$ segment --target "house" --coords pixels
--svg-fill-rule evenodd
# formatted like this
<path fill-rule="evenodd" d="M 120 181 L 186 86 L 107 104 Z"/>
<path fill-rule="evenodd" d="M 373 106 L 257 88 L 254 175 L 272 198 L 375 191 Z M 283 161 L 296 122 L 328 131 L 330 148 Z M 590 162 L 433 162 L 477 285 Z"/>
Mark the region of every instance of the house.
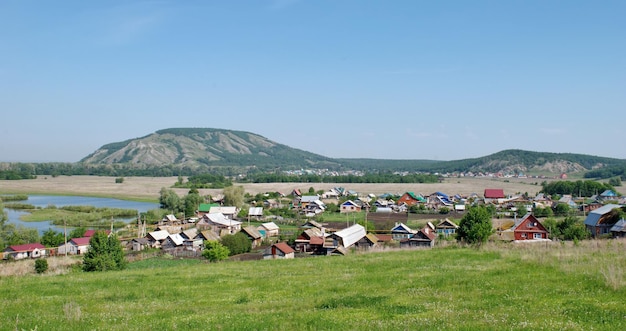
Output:
<path fill-rule="evenodd" d="M 549 231 L 539 222 L 537 218 L 528 212 L 526 215 L 516 222 L 516 223 L 509 231 L 513 231 L 513 238 L 515 241 L 532 240 L 549 240 Z"/>
<path fill-rule="evenodd" d="M 610 231 L 614 238 L 622 238 L 626 237 L 626 220 L 622 218 L 621 220 L 616 223 L 611 227 Z"/>
<path fill-rule="evenodd" d="M 361 210 L 361 206 L 351 200 L 348 200 L 346 201 L 340 205 L 340 213 L 360 212 Z"/>
<path fill-rule="evenodd" d="M 320 214 L 324 212 L 326 208 L 326 206 L 321 200 L 318 200 L 307 203 L 302 209 L 302 211 L 308 216 L 314 216 Z"/>
<path fill-rule="evenodd" d="M 295 240 L 295 245 L 296 249 L 300 252 L 315 252 L 317 248 L 321 245 L 323 245 L 325 233 L 322 230 L 315 227 L 313 227 L 303 231 Z"/>
<path fill-rule="evenodd" d="M 249 227 L 245 227 L 240 231 L 243 233 L 247 235 L 247 236 L 251 241 L 251 248 L 255 248 L 261 245 L 263 238 L 263 237 L 259 231 L 253 226 L 247 226 Z"/>
<path fill-rule="evenodd" d="M 416 204 L 420 203 L 424 203 L 427 201 L 421 195 L 417 195 L 416 196 L 414 192 L 406 192 L 397 200 L 397 204 L 400 205 L 404 203 L 408 206 L 416 205 Z"/>
<path fill-rule="evenodd" d="M 46 254 L 45 246 L 39 243 L 29 243 L 31 244 L 16 245 L 10 246 L 5 249 L 4 259 L 11 258 L 17 260 L 28 258 L 37 258 L 45 256 Z"/>
<path fill-rule="evenodd" d="M 283 242 L 279 242 L 281 243 L 276 243 L 272 245 L 264 251 L 263 258 L 266 259 L 293 259 L 295 255 L 295 250 L 287 244 Z"/>
<path fill-rule="evenodd" d="M 269 209 L 276 208 L 280 208 L 280 204 L 277 199 L 267 199 L 263 201 L 263 205 Z"/>
<path fill-rule="evenodd" d="M 197 213 L 196 212 L 197 217 L 201 217 L 210 212 L 210 208 L 215 207 L 219 207 L 220 205 L 216 203 L 201 203 L 199 205 Z"/>
<path fill-rule="evenodd" d="M 595 210 L 591 211 L 584 221 L 585 226 L 591 233 L 593 237 L 598 237 L 610 233 L 610 229 L 619 221 L 619 213 L 613 209 L 621 208 L 621 205 L 612 204 L 608 204 L 604 206 Z"/>
<path fill-rule="evenodd" d="M 184 239 L 194 239 L 198 234 L 198 229 L 196 228 L 190 228 L 180 233 L 181 237 Z"/>
<path fill-rule="evenodd" d="M 256 220 L 260 220 L 263 216 L 263 207 L 250 207 L 248 211 L 248 220 L 254 219 Z"/>
<path fill-rule="evenodd" d="M 600 194 L 600 199 L 604 201 L 609 200 L 617 200 L 618 198 L 618 197 L 617 193 L 611 190 L 606 190 Z"/>
<path fill-rule="evenodd" d="M 308 220 L 308 221 L 304 223 L 301 227 L 304 228 L 316 228 L 320 230 L 321 230 L 324 228 L 323 225 L 313 220 Z"/>
<path fill-rule="evenodd" d="M 167 231 L 163 230 L 160 230 L 156 231 L 150 232 L 146 235 L 146 239 L 148 240 L 150 247 L 155 248 L 160 248 L 165 239 L 171 234 Z"/>
<path fill-rule="evenodd" d="M 407 239 L 403 239 L 400 243 L 400 247 L 421 247 L 432 248 L 434 245 L 436 236 L 436 232 L 429 226 L 427 226 L 422 229 L 418 231 L 409 238 Z"/>
<path fill-rule="evenodd" d="M 67 253 L 74 255 L 81 255 L 85 253 L 86 253 L 90 246 L 90 237 L 82 237 L 80 238 L 73 238 L 68 242 L 69 246 L 67 248 L 69 249 Z"/>
<path fill-rule="evenodd" d="M 324 192 L 321 197 L 321 198 L 326 199 L 338 199 L 340 195 L 340 193 L 336 190 L 333 188 L 328 191 Z"/>
<path fill-rule="evenodd" d="M 268 222 L 260 225 L 257 229 L 265 232 L 265 237 L 274 237 L 279 235 L 280 229 L 278 225 L 277 225 L 273 222 Z"/>
<path fill-rule="evenodd" d="M 228 234 L 232 234 L 236 233 L 240 231 L 242 222 L 237 221 L 227 218 L 224 214 L 220 213 L 210 213 L 203 216 L 202 221 L 203 219 L 206 223 L 215 233 L 220 234 L 224 233 Z"/>
<path fill-rule="evenodd" d="M 451 236 L 449 235 L 454 235 L 459 227 L 458 225 L 446 218 L 446 219 L 440 221 L 435 227 L 435 229 L 437 233 L 446 237 Z"/>
<path fill-rule="evenodd" d="M 394 227 L 390 230 L 393 240 L 399 241 L 403 239 L 407 239 L 417 232 L 417 231 L 413 230 L 403 223 L 396 223 Z"/>
<path fill-rule="evenodd" d="M 236 207 L 234 206 L 214 206 L 209 209 L 209 214 L 214 214 L 219 213 L 223 214 L 226 218 L 233 219 L 235 219 L 237 215 L 238 211 Z"/>
<path fill-rule="evenodd" d="M 326 237 L 323 246 L 326 250 L 326 254 L 329 255 L 335 253 L 339 253 L 345 255 L 348 249 L 353 246 L 358 242 L 364 237 L 366 236 L 366 231 L 364 227 L 358 224 L 354 224 L 354 225 L 336 232 Z"/>
<path fill-rule="evenodd" d="M 220 237 L 214 232 L 210 230 L 206 230 L 199 233 L 198 233 L 194 239 L 198 239 L 204 241 L 219 241 L 220 239 Z"/>
<path fill-rule="evenodd" d="M 450 198 L 447 194 L 440 192 L 436 192 L 428 196 L 427 202 L 427 206 L 432 209 L 438 209 L 442 207 L 453 208 L 453 203 L 450 199 Z"/>
<path fill-rule="evenodd" d="M 142 251 L 150 246 L 149 242 L 147 238 L 136 238 L 131 241 L 131 249 L 134 251 Z"/>
<path fill-rule="evenodd" d="M 162 242 L 161 247 L 164 250 L 172 250 L 178 247 L 182 247 L 185 240 L 180 234 L 171 234 Z"/>
<path fill-rule="evenodd" d="M 503 199 L 506 197 L 503 189 L 485 189 L 484 192 L 484 198 L 487 199 Z"/>

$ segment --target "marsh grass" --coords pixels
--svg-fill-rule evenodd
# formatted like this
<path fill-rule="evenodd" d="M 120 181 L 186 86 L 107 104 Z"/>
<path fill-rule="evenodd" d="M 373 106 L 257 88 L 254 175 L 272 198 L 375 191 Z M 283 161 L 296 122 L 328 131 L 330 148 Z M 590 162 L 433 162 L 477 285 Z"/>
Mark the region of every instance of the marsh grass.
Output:
<path fill-rule="evenodd" d="M 14 325 L 17 315 L 22 329 L 62 330 L 73 329 L 142 330 L 147 329 L 304 330 L 347 330 L 466 329 L 515 330 L 538 329 L 555 330 L 624 329 L 626 325 L 625 287 L 611 287 L 601 272 L 611 265 L 624 266 L 623 241 L 607 243 L 582 242 L 579 246 L 558 243 L 540 246 L 488 244 L 479 249 L 454 246 L 429 250 L 403 250 L 375 253 L 287 260 L 211 263 L 202 261 L 155 258 L 133 263 L 125 271 L 96 273 L 71 272 L 67 274 L 48 277 L 33 276 L 0 278 L 0 289 L 5 299 L 0 304 L 0 325 Z"/>

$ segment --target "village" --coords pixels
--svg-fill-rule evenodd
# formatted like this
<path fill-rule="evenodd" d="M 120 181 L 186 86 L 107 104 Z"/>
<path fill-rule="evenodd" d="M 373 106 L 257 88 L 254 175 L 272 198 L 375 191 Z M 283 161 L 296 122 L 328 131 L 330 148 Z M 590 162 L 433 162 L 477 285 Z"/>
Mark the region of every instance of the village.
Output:
<path fill-rule="evenodd" d="M 297 188 L 289 194 L 264 194 L 269 198 L 258 201 L 244 213 L 235 206 L 223 206 L 223 197 L 215 196 L 210 203 L 200 203 L 193 217 L 179 218 L 170 213 L 149 230 L 145 223 L 138 222 L 136 238 L 119 238 L 129 254 L 155 249 L 176 257 L 200 258 L 206 241 L 220 241 L 224 236 L 242 233 L 250 240 L 251 253 L 247 254 L 247 259 L 278 259 L 322 255 L 345 255 L 353 252 L 378 251 L 390 248 L 433 248 L 441 241 L 454 241 L 458 225 L 454 220 L 462 217 L 469 206 L 480 205 L 490 206 L 497 211 L 491 240 L 515 242 L 539 242 L 552 240 L 551 230 L 542 224 L 535 212 L 565 206 L 572 212 L 584 216 L 584 225 L 592 238 L 624 237 L 626 233 L 626 219 L 616 219 L 614 210 L 626 204 L 626 198 L 610 190 L 588 198 L 575 198 L 567 194 L 554 201 L 542 192 L 531 198 L 523 194 L 504 195 L 504 189 L 486 188 L 482 194 L 450 195 L 440 192 L 424 195 L 406 191 L 403 195 L 385 194 L 364 194 L 340 187 L 334 187 L 317 194 L 304 194 Z M 88 251 L 90 239 L 96 230 L 87 230 L 83 237 L 70 239 L 58 247 L 46 247 L 39 243 L 9 246 L 4 252 L 4 259 L 16 260 L 59 255 L 81 255 Z M 266 211 L 286 206 L 298 214 L 300 222 L 272 215 Z M 347 216 L 344 221 L 324 221 L 329 204 L 338 207 L 332 212 Z M 363 216 L 363 221 L 350 220 L 350 215 Z"/>

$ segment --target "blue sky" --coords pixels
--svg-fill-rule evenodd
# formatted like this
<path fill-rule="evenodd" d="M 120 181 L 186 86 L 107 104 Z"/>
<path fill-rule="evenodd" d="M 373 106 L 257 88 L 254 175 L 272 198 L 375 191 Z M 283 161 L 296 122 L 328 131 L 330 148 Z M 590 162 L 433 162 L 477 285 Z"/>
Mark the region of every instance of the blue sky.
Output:
<path fill-rule="evenodd" d="M 286 145 L 331 157 L 453 160 L 486 155 L 512 148 L 536 151 L 579 153 L 626 159 L 626 18 L 626 1 L 462 1 L 272 0 L 236 1 L 0 1 L 0 161 L 43 162 L 75 162 L 107 143 L 143 136 L 160 129 L 179 127 L 209 127 L 249 131 Z"/>

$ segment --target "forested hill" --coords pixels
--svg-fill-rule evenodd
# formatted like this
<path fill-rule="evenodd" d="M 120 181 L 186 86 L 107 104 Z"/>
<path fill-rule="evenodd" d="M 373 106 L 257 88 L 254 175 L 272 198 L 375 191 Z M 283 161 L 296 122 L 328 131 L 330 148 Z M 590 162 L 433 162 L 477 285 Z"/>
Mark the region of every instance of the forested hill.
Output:
<path fill-rule="evenodd" d="M 483 157 L 450 161 L 415 160 L 355 159 L 334 159 L 290 147 L 270 140 L 260 135 L 248 132 L 206 128 L 176 128 L 161 130 L 143 137 L 107 144 L 77 163 L 43 163 L 35 164 L 13 163 L 0 163 L 0 179 L 13 179 L 30 178 L 34 175 L 76 175 L 153 176 L 191 175 L 209 173 L 231 176 L 255 173 L 278 173 L 284 170 L 305 169 L 354 170 L 370 173 L 415 172 L 438 173 L 471 172 L 476 173 L 533 174 L 553 175 L 578 173 L 589 178 L 621 176 L 626 181 L 626 160 L 580 154 L 535 152 L 520 150 L 506 150 Z"/>
<path fill-rule="evenodd" d="M 175 128 L 162 130 L 143 137 L 105 145 L 79 162 L 86 164 L 121 164 L 132 165 L 136 167 L 150 167 L 172 165 L 193 169 L 200 168 L 221 167 L 256 168 L 264 170 L 273 169 L 330 168 L 340 167 L 336 160 L 283 145 L 256 134 L 248 132 L 207 128 Z"/>
<path fill-rule="evenodd" d="M 449 161 L 413 160 L 383 160 L 361 159 L 336 159 L 346 167 L 361 170 L 375 169 L 380 170 L 437 172 L 441 173 L 464 172 L 489 172 L 494 173 L 498 172 L 514 174 L 527 173 L 559 174 L 564 173 L 584 173 L 593 169 L 602 169 L 606 167 L 614 168 L 626 167 L 626 160 L 580 154 L 537 152 L 511 149 L 513 150 L 506 150 L 483 157 Z"/>

